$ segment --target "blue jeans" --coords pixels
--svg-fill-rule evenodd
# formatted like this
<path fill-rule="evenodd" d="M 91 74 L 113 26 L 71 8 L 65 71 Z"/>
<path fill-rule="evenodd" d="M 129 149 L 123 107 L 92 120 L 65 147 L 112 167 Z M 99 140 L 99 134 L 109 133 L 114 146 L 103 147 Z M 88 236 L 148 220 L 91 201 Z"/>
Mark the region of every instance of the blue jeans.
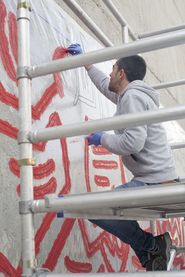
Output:
<path fill-rule="evenodd" d="M 140 261 L 142 265 L 145 265 L 148 260 L 148 252 L 154 248 L 154 238 L 152 234 L 144 231 L 140 228 L 139 224 L 134 220 L 88 220 L 91 222 L 95 224 L 103 229 L 119 238 L 119 239 L 125 243 L 129 244 L 135 252 Z M 133 180 L 129 182 L 116 188 L 115 190 L 122 190 L 126 188 L 133 187 L 137 187 L 147 185 L 141 181 Z"/>

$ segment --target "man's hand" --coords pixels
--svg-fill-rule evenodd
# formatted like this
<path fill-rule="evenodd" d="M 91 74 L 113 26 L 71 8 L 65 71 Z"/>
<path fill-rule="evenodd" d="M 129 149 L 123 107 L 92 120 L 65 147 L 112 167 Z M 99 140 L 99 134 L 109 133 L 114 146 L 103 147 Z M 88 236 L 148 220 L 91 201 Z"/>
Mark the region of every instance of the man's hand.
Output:
<path fill-rule="evenodd" d="M 85 138 L 88 140 L 88 145 L 97 145 L 95 146 L 101 145 L 101 138 L 104 133 L 105 132 L 99 132 L 92 134 Z"/>
<path fill-rule="evenodd" d="M 76 43 L 77 44 L 72 44 L 67 48 L 67 52 L 72 55 L 76 55 L 84 53 L 83 52 L 80 44 Z M 92 65 L 84 65 L 87 71 L 91 69 Z"/>
<path fill-rule="evenodd" d="M 67 52 L 71 54 L 71 55 L 75 55 L 82 54 L 82 49 L 80 44 L 76 43 L 77 44 L 72 44 L 68 47 Z"/>

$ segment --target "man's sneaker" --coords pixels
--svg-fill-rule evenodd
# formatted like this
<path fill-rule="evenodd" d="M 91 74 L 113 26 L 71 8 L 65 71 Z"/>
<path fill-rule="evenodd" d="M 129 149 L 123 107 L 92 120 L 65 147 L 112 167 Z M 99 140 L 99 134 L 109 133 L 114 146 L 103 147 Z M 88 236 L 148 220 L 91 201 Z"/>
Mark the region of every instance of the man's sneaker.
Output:
<path fill-rule="evenodd" d="M 166 260 L 161 257 L 163 256 L 152 256 L 150 260 L 146 263 L 145 267 L 146 269 L 146 271 L 162 271 L 167 270 L 167 264 Z"/>
<path fill-rule="evenodd" d="M 164 233 L 164 234 L 154 237 L 155 241 L 155 246 L 153 250 L 149 252 L 149 257 L 148 255 L 149 260 L 145 266 L 147 271 L 154 271 L 163 270 L 167 270 L 167 265 L 170 258 L 170 251 L 172 244 L 172 242 L 169 233 Z"/>
<path fill-rule="evenodd" d="M 154 251 L 151 252 L 152 255 L 159 255 L 161 256 L 168 262 L 170 258 L 170 252 L 172 245 L 172 241 L 170 236 L 168 232 L 164 233 L 164 234 L 154 237 L 155 241 L 155 247 Z"/>

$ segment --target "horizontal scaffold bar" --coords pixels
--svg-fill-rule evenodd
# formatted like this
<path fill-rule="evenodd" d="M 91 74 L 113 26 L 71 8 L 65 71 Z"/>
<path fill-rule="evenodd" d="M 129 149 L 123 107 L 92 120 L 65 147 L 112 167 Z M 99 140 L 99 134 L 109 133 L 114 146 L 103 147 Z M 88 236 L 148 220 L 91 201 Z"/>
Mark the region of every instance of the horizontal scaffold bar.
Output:
<path fill-rule="evenodd" d="M 180 149 L 185 148 L 185 142 L 178 142 L 180 143 L 176 143 L 170 144 L 171 149 L 175 149 L 173 150 L 177 149 Z"/>
<path fill-rule="evenodd" d="M 183 25 L 181 25 L 168 28 L 156 31 L 146 33 L 138 35 L 138 38 L 143 39 L 143 38 L 147 38 L 153 36 L 160 35 L 166 33 L 180 30 L 185 29 L 185 24 Z"/>
<path fill-rule="evenodd" d="M 121 277 L 119 276 L 124 277 L 184 277 L 185 275 L 185 271 L 183 270 L 181 271 L 171 271 L 167 272 L 162 271 L 154 272 L 136 272 L 128 273 L 126 272 L 112 273 L 71 273 L 64 274 L 66 273 L 61 274 L 49 273 L 44 273 L 36 275 L 33 275 L 33 277 L 48 277 L 46 276 L 53 277 Z"/>
<path fill-rule="evenodd" d="M 154 110 L 156 111 L 148 111 L 141 113 L 130 114 L 117 116 L 113 117 L 100 119 L 87 122 L 77 122 L 63 126 L 52 127 L 43 129 L 40 129 L 29 133 L 29 139 L 31 142 L 35 142 L 52 140 L 67 137 L 77 136 L 84 135 L 94 132 L 99 131 L 115 130 L 120 128 L 124 128 L 137 126 L 146 124 L 157 123 L 157 122 L 175 120 L 185 118 L 185 106 L 181 106 L 181 105 L 173 108 Z"/>
<path fill-rule="evenodd" d="M 136 41 L 125 44 L 119 46 L 109 47 L 100 50 L 94 51 L 88 53 L 66 58 L 64 59 L 52 61 L 41 65 L 36 65 L 32 66 L 27 69 L 27 73 L 30 78 L 32 78 L 49 74 L 74 68 L 80 67 L 85 65 L 97 63 L 122 57 L 125 57 L 141 53 L 157 50 L 178 45 L 185 44 L 185 30 L 181 31 L 178 31 L 159 36 L 141 40 Z"/>
<path fill-rule="evenodd" d="M 130 208 L 140 208 L 156 206 L 160 205 L 177 204 L 184 203 L 185 195 L 185 183 L 171 185 L 170 184 L 151 186 L 142 187 L 125 189 L 122 191 L 112 191 L 98 192 L 66 195 L 61 198 L 56 195 L 47 195 L 44 200 L 34 200 L 32 204 L 32 210 L 34 213 L 43 212 L 49 212 L 56 211 L 54 212 L 65 211 L 81 211 L 93 209 L 112 208 L 119 208 L 119 207 L 127 209 Z"/>
<path fill-rule="evenodd" d="M 160 83 L 156 85 L 153 86 L 153 88 L 157 90 L 162 89 L 173 87 L 178 86 L 185 85 L 185 79 L 181 79 L 183 80 L 172 81 L 174 82 L 168 82 Z"/>

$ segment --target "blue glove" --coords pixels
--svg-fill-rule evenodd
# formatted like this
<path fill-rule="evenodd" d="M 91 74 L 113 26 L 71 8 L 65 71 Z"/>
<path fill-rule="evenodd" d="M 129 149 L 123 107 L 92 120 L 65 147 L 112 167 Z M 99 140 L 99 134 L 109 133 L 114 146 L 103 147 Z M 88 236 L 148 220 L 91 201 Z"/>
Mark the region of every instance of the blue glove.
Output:
<path fill-rule="evenodd" d="M 105 132 L 99 132 L 92 134 L 87 137 L 86 137 L 88 141 L 88 145 L 97 145 L 95 146 L 101 145 L 101 138 L 104 133 Z"/>
<path fill-rule="evenodd" d="M 71 54 L 71 55 L 75 55 L 82 54 L 82 52 L 81 45 L 77 43 L 76 44 L 72 44 L 68 47 L 67 52 Z"/>
<path fill-rule="evenodd" d="M 57 213 L 57 218 L 64 218 L 64 214 L 62 211 L 60 212 Z M 63 195 L 58 195 L 59 198 L 63 197 Z"/>

